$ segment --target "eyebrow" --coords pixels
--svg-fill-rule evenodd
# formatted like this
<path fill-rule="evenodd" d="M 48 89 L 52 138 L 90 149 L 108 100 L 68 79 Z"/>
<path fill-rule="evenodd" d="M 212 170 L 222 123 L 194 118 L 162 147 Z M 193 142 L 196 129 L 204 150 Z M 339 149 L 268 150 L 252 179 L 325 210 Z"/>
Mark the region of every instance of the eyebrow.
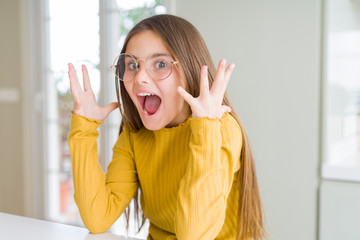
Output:
<path fill-rule="evenodd" d="M 155 53 L 146 58 L 146 59 L 162 56 L 170 56 L 170 54 L 164 53 Z M 136 58 L 134 59 L 140 59 L 138 57 L 132 54 L 128 53 L 126 53 L 132 55 L 132 56 Z"/>

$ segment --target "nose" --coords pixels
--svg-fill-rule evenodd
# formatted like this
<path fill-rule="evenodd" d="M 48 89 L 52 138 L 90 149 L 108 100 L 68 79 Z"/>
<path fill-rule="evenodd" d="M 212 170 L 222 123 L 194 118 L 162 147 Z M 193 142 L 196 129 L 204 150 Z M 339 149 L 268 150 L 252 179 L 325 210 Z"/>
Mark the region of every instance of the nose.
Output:
<path fill-rule="evenodd" d="M 136 83 L 143 84 L 147 84 L 151 81 L 151 77 L 149 75 L 147 71 L 146 64 L 145 60 L 139 59 L 138 62 L 138 71 L 137 71 L 134 79 Z"/>

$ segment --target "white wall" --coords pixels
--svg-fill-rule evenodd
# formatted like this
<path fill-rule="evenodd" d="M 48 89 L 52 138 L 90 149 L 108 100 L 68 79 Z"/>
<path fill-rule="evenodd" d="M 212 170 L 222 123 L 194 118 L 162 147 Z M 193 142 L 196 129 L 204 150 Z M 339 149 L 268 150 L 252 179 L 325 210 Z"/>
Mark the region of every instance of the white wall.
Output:
<path fill-rule="evenodd" d="M 351 240 L 356 240 L 360 239 L 359 217 L 360 217 L 360 182 L 343 182 L 328 180 L 321 181 L 320 202 L 320 213 L 319 240 L 336 240 L 340 239 Z M 339 33 L 349 31 L 360 31 L 360 0 L 327 0 L 325 5 L 327 22 L 325 26 L 328 34 Z M 331 167 L 332 173 L 341 172 L 331 177 L 341 176 L 359 178 L 359 172 L 354 168 L 349 168 L 346 163 L 342 166 L 332 166 L 328 163 L 326 167 Z M 339 104 L 343 104 L 341 95 L 336 95 L 332 92 L 334 99 L 331 103 L 337 107 L 334 103 Z M 331 109 L 330 103 L 328 103 L 329 109 L 329 114 L 340 111 L 336 109 Z M 336 76 L 332 76 L 333 82 Z M 346 80 L 341 77 L 341 81 Z M 330 80 L 332 78 L 328 76 Z"/>
<path fill-rule="evenodd" d="M 320 219 L 320 240 L 338 240 L 342 239 L 347 240 L 356 240 L 360 239 L 359 217 L 360 215 L 360 184 L 358 183 L 328 181 L 324 181 L 321 185 Z"/>
<path fill-rule="evenodd" d="M 0 3 L 0 68 L 0 88 L 3 95 L 4 91 L 11 94 L 6 94 L 0 97 L 0 114 L 1 112 L 0 122 L 0 212 L 6 212 L 20 215 L 24 213 L 24 209 L 23 166 L 23 155 L 22 126 L 21 83 L 20 64 L 21 60 L 20 43 L 20 10 L 19 1 L 15 0 L 1 0 Z"/>
<path fill-rule="evenodd" d="M 266 212 L 267 228 L 273 239 L 282 240 L 312 240 L 317 238 L 317 199 L 319 156 L 319 121 L 321 34 L 321 0 L 301 0 L 241 1 L 177 0 L 176 5 L 176 14 L 186 18 L 196 25 L 204 37 L 216 63 L 222 56 L 237 64 L 229 86 L 229 93 L 237 112 L 245 125 L 252 144 L 256 159 L 261 191 Z"/>

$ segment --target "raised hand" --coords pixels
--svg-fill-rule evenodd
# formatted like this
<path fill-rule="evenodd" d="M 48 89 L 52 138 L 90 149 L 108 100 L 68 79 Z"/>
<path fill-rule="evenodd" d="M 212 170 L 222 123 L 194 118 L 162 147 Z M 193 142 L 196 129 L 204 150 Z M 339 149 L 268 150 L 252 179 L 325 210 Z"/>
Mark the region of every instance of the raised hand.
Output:
<path fill-rule="evenodd" d="M 68 65 L 69 69 L 68 73 L 70 81 L 70 89 L 73 97 L 74 103 L 73 113 L 79 115 L 97 120 L 105 120 L 108 115 L 115 109 L 118 107 L 118 103 L 114 102 L 107 105 L 106 107 L 102 108 L 97 104 L 96 100 L 95 95 L 92 90 L 87 69 L 84 64 L 82 66 L 82 70 L 84 91 L 82 90 L 74 68 L 73 64 L 69 63 Z"/>
<path fill-rule="evenodd" d="M 186 90 L 179 86 L 178 91 L 179 93 L 190 106 L 192 111 L 192 117 L 197 118 L 207 117 L 215 119 L 216 118 L 221 118 L 225 112 L 231 112 L 231 108 L 227 106 L 222 104 L 224 96 L 230 77 L 235 66 L 234 64 L 230 64 L 226 69 L 226 60 L 222 59 L 219 64 L 214 81 L 211 89 L 209 91 L 208 72 L 208 66 L 203 66 L 201 70 L 200 85 L 200 92 L 199 97 L 195 98 L 190 94 Z"/>

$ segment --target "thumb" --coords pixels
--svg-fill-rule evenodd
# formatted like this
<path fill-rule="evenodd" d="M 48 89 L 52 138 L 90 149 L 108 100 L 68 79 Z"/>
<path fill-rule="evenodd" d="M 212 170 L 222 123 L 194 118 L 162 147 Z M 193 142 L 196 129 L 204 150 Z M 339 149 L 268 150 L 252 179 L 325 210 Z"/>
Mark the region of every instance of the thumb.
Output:
<path fill-rule="evenodd" d="M 117 102 L 113 102 L 109 104 L 104 108 L 107 116 L 114 110 L 117 108 L 118 108 L 118 104 Z"/>
<path fill-rule="evenodd" d="M 193 105 L 194 97 L 190 94 L 183 88 L 180 85 L 177 89 L 178 92 L 189 105 L 191 106 Z"/>

